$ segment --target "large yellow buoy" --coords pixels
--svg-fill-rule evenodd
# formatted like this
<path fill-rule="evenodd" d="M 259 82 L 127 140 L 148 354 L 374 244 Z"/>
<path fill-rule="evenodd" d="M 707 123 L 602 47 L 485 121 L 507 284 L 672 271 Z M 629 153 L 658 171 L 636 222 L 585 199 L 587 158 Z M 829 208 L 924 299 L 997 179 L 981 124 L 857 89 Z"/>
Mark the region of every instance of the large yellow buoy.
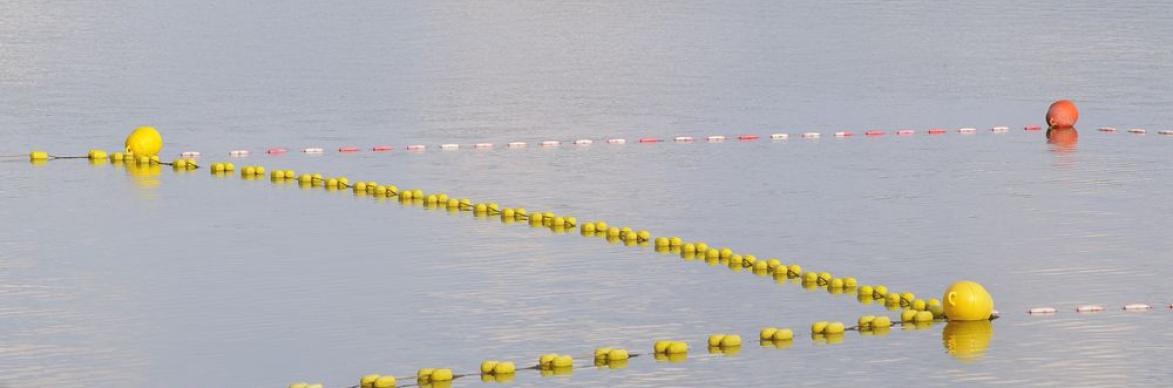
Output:
<path fill-rule="evenodd" d="M 136 129 L 129 134 L 125 141 L 126 150 L 136 155 L 143 156 L 155 156 L 163 149 L 163 140 L 159 132 L 154 127 L 144 126 Z"/>
<path fill-rule="evenodd" d="M 942 298 L 944 307 L 944 314 L 950 321 L 969 321 L 988 320 L 993 312 L 994 303 L 990 294 L 978 283 L 971 281 L 959 281 L 952 284 L 945 292 Z"/>

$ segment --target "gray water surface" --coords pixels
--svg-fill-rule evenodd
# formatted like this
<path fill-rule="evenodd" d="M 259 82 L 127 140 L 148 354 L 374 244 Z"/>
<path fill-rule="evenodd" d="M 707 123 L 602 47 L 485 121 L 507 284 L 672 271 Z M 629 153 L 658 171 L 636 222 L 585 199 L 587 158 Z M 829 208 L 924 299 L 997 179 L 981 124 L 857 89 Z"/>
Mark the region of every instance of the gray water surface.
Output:
<path fill-rule="evenodd" d="M 1173 137 L 1157 136 L 1173 118 L 1173 15 L 1162 1 L 1107 5 L 1097 2 L 657 2 L 197 2 L 80 0 L 0 2 L 0 155 L 21 155 L 34 148 L 72 156 L 91 148 L 117 149 L 131 128 L 149 123 L 164 132 L 167 160 L 181 150 L 201 150 L 203 163 L 228 160 L 228 149 L 251 148 L 255 156 L 232 161 L 413 187 L 680 236 L 936 298 L 954 280 L 978 280 L 990 290 L 1004 316 L 988 327 L 950 324 L 869 337 L 849 332 L 839 344 L 819 343 L 804 335 L 810 322 L 893 312 L 840 295 L 593 238 L 336 192 L 194 172 L 152 171 L 63 159 L 36 166 L 19 157 L 0 160 L 0 386 L 158 386 L 279 387 L 300 379 L 350 387 L 365 373 L 395 373 L 404 386 L 418 367 L 450 367 L 472 373 L 483 359 L 507 359 L 528 366 L 543 352 L 589 355 L 596 346 L 621 346 L 645 354 L 655 339 L 684 339 L 694 345 L 686 363 L 665 363 L 638 356 L 623 370 L 578 367 L 571 376 L 543 377 L 531 370 L 516 374 L 516 386 L 1034 385 L 1039 386 L 1151 386 L 1170 381 L 1166 360 L 1173 351 L 1169 285 Z M 516 150 L 263 156 L 264 148 L 393 145 L 721 135 L 822 130 L 824 139 L 776 141 L 538 148 Z M 1048 145 L 1040 132 L 1022 132 L 1055 98 L 1074 98 L 1082 112 L 1077 145 Z M 982 130 L 972 135 L 830 139 L 829 131 L 972 126 Z M 737 355 L 709 355 L 701 344 L 718 332 L 739 333 L 748 340 Z M 751 340 L 763 326 L 793 327 L 799 335 L 789 348 L 763 347 Z M 1150 135 L 1099 134 L 1099 126 L 1149 128 Z M 1061 308 L 1055 317 L 1029 317 L 1024 311 L 1037 305 Z M 1079 304 L 1103 304 L 1109 311 L 1081 316 L 1069 311 Z M 1121 313 L 1125 303 L 1152 303 L 1151 313 Z M 961 354 L 946 347 L 964 340 L 979 343 Z M 986 131 L 994 124 L 1013 127 L 1003 135 Z M 480 385 L 475 375 L 453 385 Z"/>

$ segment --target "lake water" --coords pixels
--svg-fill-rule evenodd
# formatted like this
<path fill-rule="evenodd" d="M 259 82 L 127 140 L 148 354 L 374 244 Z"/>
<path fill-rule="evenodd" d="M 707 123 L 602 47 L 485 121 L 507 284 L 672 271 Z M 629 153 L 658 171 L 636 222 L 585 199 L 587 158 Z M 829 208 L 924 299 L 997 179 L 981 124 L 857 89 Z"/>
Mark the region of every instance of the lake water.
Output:
<path fill-rule="evenodd" d="M 181 150 L 202 150 L 204 163 L 229 160 L 227 150 L 249 147 L 255 156 L 232 162 L 377 181 L 624 225 L 720 246 L 936 298 L 954 280 L 978 280 L 991 291 L 1003 316 L 989 325 L 942 324 L 870 337 L 850 332 L 834 345 L 807 337 L 809 323 L 893 312 L 840 295 L 599 239 L 353 195 L 196 171 L 188 174 L 59 160 L 33 167 L 21 156 L 0 161 L 0 387 L 88 386 L 281 387 L 302 379 L 345 388 L 367 373 L 395 373 L 408 386 L 417 367 L 449 367 L 472 374 L 483 359 L 506 359 L 530 366 L 542 352 L 572 353 L 581 363 L 570 376 L 542 377 L 537 371 L 518 371 L 514 386 L 1036 385 L 1041 386 L 1153 386 L 1173 378 L 1164 362 L 1173 351 L 1171 292 L 1173 137 L 1155 135 L 1173 120 L 1173 14 L 1164 2 L 984 2 L 976 5 L 929 2 L 435 2 L 16 1 L 0 3 L 0 155 L 22 155 L 35 148 L 72 156 L 91 148 L 117 149 L 128 130 L 149 123 L 164 132 L 168 160 Z M 477 151 L 263 156 L 266 147 L 321 147 L 560 140 L 595 138 L 594 146 Z M 646 354 L 655 339 L 690 341 L 688 361 L 673 364 L 637 356 L 623 370 L 581 366 L 596 346 L 620 346 Z M 1073 98 L 1082 109 L 1078 144 L 1054 145 L 1022 125 L 1041 122 L 1048 103 Z M 821 140 L 606 145 L 601 139 L 808 131 L 823 131 Z M 709 333 L 739 333 L 748 341 L 736 355 L 708 354 L 702 343 Z M 798 337 L 784 349 L 751 341 L 762 326 L 794 327 Z M 830 131 L 905 128 L 919 129 L 917 136 L 834 139 Z M 923 129 L 971 127 L 979 133 L 925 136 Z M 1148 135 L 1098 133 L 1099 126 L 1149 129 Z M 1055 316 L 1033 318 L 1023 312 L 1038 305 L 1060 308 Z M 1125 303 L 1151 303 L 1145 314 L 1118 311 Z M 1102 314 L 1074 314 L 1080 304 L 1103 304 Z M 456 387 L 483 384 L 473 376 L 454 381 Z M 986 130 L 996 124 L 1012 127 L 1002 135 Z M 977 344 L 949 352 L 947 343 Z"/>

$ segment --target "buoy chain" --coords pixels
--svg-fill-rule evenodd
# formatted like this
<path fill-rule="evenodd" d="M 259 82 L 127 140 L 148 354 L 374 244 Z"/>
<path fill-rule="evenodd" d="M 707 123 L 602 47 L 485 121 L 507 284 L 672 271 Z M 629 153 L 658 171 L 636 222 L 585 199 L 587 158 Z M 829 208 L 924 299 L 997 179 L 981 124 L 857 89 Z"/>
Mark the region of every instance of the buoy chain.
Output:
<path fill-rule="evenodd" d="M 731 136 L 718 135 L 710 136 L 678 136 L 667 138 L 675 143 L 690 144 L 694 142 L 724 143 L 726 139 L 738 140 L 738 142 L 752 142 L 760 139 L 789 140 L 792 134 L 783 132 L 761 136 L 750 134 Z M 585 146 L 593 144 L 597 141 L 612 144 L 627 144 L 627 140 L 622 138 L 584 138 L 572 140 L 548 140 L 535 143 L 544 148 L 560 147 L 564 145 Z M 32 160 L 38 160 L 95 158 L 93 152 L 98 151 L 105 156 L 104 150 L 91 150 L 91 156 L 36 156 L 43 151 L 33 151 L 33 155 L 12 154 L 8 155 L 0 155 L 0 159 L 33 156 Z M 499 148 L 493 143 L 459 144 L 455 143 L 444 143 L 438 148 L 446 151 L 460 149 L 474 149 L 481 150 Z M 903 137 L 914 135 L 921 132 L 911 129 L 899 129 L 894 131 L 876 130 L 861 131 L 867 137 L 882 137 L 890 133 Z M 793 137 L 811 140 L 818 140 L 823 132 L 800 132 Z M 650 137 L 638 138 L 636 142 L 643 144 L 665 143 L 664 139 Z M 250 155 L 249 150 L 238 149 L 228 152 L 231 157 L 246 157 Z M 502 148 L 527 148 L 530 143 L 524 142 L 508 142 Z M 405 147 L 407 151 L 420 152 L 428 149 L 428 145 L 414 144 Z M 837 131 L 833 133 L 837 139 L 854 137 L 855 131 Z M 303 150 L 306 155 L 318 155 L 324 153 L 324 148 L 310 147 Z M 931 135 L 947 134 L 949 130 L 941 128 L 931 128 L 922 132 Z M 1124 131 L 1134 135 L 1146 135 L 1149 131 L 1142 128 L 1132 128 Z M 283 148 L 271 148 L 266 153 L 270 155 L 282 155 L 288 151 Z M 1009 131 L 1009 127 L 995 126 L 989 130 L 997 135 Z M 971 135 L 977 132 L 976 128 L 966 127 L 955 131 L 965 135 Z M 339 147 L 338 153 L 353 153 L 359 151 L 359 147 Z M 180 153 L 181 158 L 199 157 L 200 153 L 195 151 L 185 151 Z M 393 150 L 391 146 L 375 146 L 370 149 L 374 152 L 384 152 Z M 1116 127 L 1099 127 L 1098 132 L 1112 134 L 1117 132 Z M 1039 131 L 1043 129 L 1041 125 L 1029 124 L 1023 128 L 1027 131 Z M 1157 135 L 1173 136 L 1173 130 L 1158 130 Z"/>
<path fill-rule="evenodd" d="M 503 143 L 442 143 L 435 147 L 443 151 L 464 150 L 470 149 L 481 150 L 502 148 L 507 149 L 516 149 L 529 148 L 531 144 L 545 149 L 570 147 L 579 148 L 597 143 L 620 145 L 629 143 L 623 138 L 581 138 L 570 140 L 549 140 L 528 142 L 518 141 Z M 735 140 L 739 143 L 746 143 L 764 139 L 777 141 L 798 138 L 809 140 L 818 140 L 824 132 L 808 131 L 791 134 L 784 132 L 761 135 L 747 134 L 732 136 L 722 135 L 700 136 L 675 136 L 663 138 L 648 137 L 638 138 L 634 141 L 643 144 L 667 143 L 688 144 L 703 142 L 713 144 L 724 143 L 728 140 Z M 843 131 L 827 131 L 837 139 L 852 138 L 861 133 L 867 138 L 885 137 L 890 134 L 900 137 L 907 137 L 922 133 L 932 136 L 938 136 L 953 132 L 971 136 L 979 132 L 975 127 L 964 127 L 955 129 L 935 128 L 919 131 L 914 129 Z M 420 153 L 429 150 L 433 145 L 423 144 L 413 144 L 402 147 L 408 152 Z M 320 155 L 326 152 L 322 147 L 306 147 L 301 152 L 307 155 Z M 347 154 L 360 152 L 362 148 L 353 146 L 338 147 L 337 152 Z M 284 155 L 289 151 L 281 146 L 268 149 L 265 153 L 269 155 Z M 235 157 L 248 157 L 251 153 L 246 149 L 229 150 L 229 155 Z M 369 147 L 372 152 L 391 152 L 394 147 L 383 145 Z M 994 126 L 988 131 L 997 134 L 1009 133 L 1009 126 Z M 1029 123 L 1022 128 L 1027 131 L 1041 131 L 1044 127 Z M 1117 132 L 1115 127 L 1099 127 L 1099 132 L 1111 134 Z M 1147 134 L 1147 129 L 1134 128 L 1126 131 L 1138 135 Z M 1163 130 L 1155 132 L 1161 135 L 1173 135 L 1173 130 Z"/>
<path fill-rule="evenodd" d="M 92 161 L 110 161 L 116 163 L 133 163 L 138 164 L 176 166 L 177 162 L 163 162 L 156 156 L 134 158 L 133 154 L 116 153 L 108 156 L 105 151 L 99 150 L 91 150 L 90 154 L 85 156 L 52 155 L 39 151 L 34 151 L 27 156 L 33 161 L 39 161 L 77 159 L 88 159 Z M 181 158 L 176 160 L 184 163 L 179 167 L 190 169 L 197 169 L 201 167 L 193 160 L 186 158 Z"/>
<path fill-rule="evenodd" d="M 894 326 L 913 325 L 918 322 L 910 321 L 892 321 L 890 326 L 896 327 Z M 846 331 L 863 331 L 870 330 L 870 327 L 862 327 L 857 325 L 855 326 L 851 326 L 844 329 Z M 949 321 L 944 318 L 935 318 L 928 322 L 938 323 L 947 322 Z"/>
<path fill-rule="evenodd" d="M 1070 311 L 1080 314 L 1090 314 L 1103 312 L 1108 310 L 1102 305 L 1079 305 Z M 1132 312 L 1145 312 L 1153 310 L 1152 305 L 1141 303 L 1131 303 L 1120 307 L 1117 311 Z M 1039 315 L 1043 316 L 1059 314 L 1060 310 L 1053 307 L 1032 307 L 1027 310 L 1025 314 L 1032 315 Z M 1173 304 L 1170 304 L 1168 308 L 1173 309 Z"/>
<path fill-rule="evenodd" d="M 567 368 L 585 368 L 602 369 L 607 367 L 610 364 L 604 360 L 600 360 L 594 355 L 585 355 L 587 356 L 574 357 L 573 360 L 595 360 L 595 363 L 581 363 L 577 365 L 573 365 Z M 468 373 L 454 373 L 452 375 L 452 380 L 463 378 L 481 376 L 487 374 L 478 372 Z M 540 363 L 529 366 L 516 368 L 517 371 L 530 370 L 539 370 L 549 369 L 544 367 Z M 403 388 L 421 386 L 421 382 L 417 379 L 415 382 L 404 384 L 397 384 L 395 387 Z M 629 353 L 628 358 L 636 358 L 648 355 L 644 353 Z M 343 388 L 363 388 L 361 384 L 340 387 Z M 412 374 L 395 374 L 391 376 L 409 376 Z"/>
<path fill-rule="evenodd" d="M 523 208 L 502 208 L 492 201 L 475 203 L 465 198 L 457 199 L 442 193 L 425 195 L 420 189 L 399 190 L 396 186 L 362 181 L 351 182 L 344 177 L 326 179 L 319 174 L 303 174 L 296 179 L 303 185 L 319 186 L 324 182 L 327 189 L 342 188 L 355 188 L 355 195 L 378 192 L 383 196 L 398 196 L 403 204 L 414 205 L 426 203 L 425 208 L 430 209 L 446 206 L 451 210 L 472 211 L 478 216 L 493 214 L 501 216 L 502 222 L 528 220 L 529 225 L 547 227 L 554 231 L 580 227 L 583 237 L 606 237 L 609 242 L 620 240 L 630 246 L 647 247 L 653 239 L 650 232 L 626 227 L 608 226 L 602 221 L 589 222 L 579 225 L 575 217 L 555 214 L 550 212 L 528 212 Z M 680 253 L 682 257 L 704 257 L 706 262 L 726 262 L 731 269 L 753 267 L 755 273 L 773 273 L 775 280 L 780 274 L 794 281 L 801 277 L 804 283 L 841 292 L 858 290 L 860 302 L 884 299 L 889 308 L 906 307 L 915 314 L 919 323 L 932 322 L 936 311 L 929 307 L 940 305 L 935 299 L 927 300 L 917 299 L 912 292 L 890 292 L 882 285 L 859 285 L 856 279 L 851 277 L 834 277 L 828 272 L 803 271 L 797 264 L 785 265 L 773 258 L 758 260 L 751 254 L 739 254 L 728 248 L 714 248 L 702 242 L 686 242 L 678 237 L 661 236 L 654 239 L 656 250 L 661 253 L 667 250 Z M 687 343 L 680 341 L 657 341 L 657 350 L 662 342 L 669 355 L 687 353 Z M 241 170 L 241 178 L 250 179 L 265 174 L 265 169 L 261 166 L 244 166 Z M 450 369 L 435 369 L 434 381 L 442 381 L 476 374 L 453 374 Z M 117 155 L 123 160 L 135 160 L 139 163 L 164 164 L 155 157 Z M 212 171 L 216 175 L 232 173 L 236 167 L 231 163 L 214 163 Z M 272 170 L 273 182 L 292 179 L 295 173 L 291 170 Z M 721 345 L 740 346 L 740 336 L 734 334 L 722 335 Z M 555 355 L 559 360 L 553 367 L 573 367 L 573 358 L 567 355 Z M 828 323 L 829 331 L 814 334 L 837 334 L 844 332 L 844 325 L 839 322 Z M 623 349 L 614 349 L 622 358 L 604 361 L 618 361 L 639 356 L 629 354 Z M 176 164 L 195 166 L 189 159 L 177 159 Z M 551 367 L 543 362 L 527 369 L 544 369 Z M 595 367 L 600 367 L 598 353 L 596 348 Z M 511 371 L 515 369 L 510 362 L 507 370 Z M 39 157 L 44 159 L 49 155 L 42 153 Z M 860 327 L 853 327 L 852 331 L 861 331 Z M 420 381 L 428 379 L 425 374 Z M 426 368 L 420 371 L 433 371 Z"/>

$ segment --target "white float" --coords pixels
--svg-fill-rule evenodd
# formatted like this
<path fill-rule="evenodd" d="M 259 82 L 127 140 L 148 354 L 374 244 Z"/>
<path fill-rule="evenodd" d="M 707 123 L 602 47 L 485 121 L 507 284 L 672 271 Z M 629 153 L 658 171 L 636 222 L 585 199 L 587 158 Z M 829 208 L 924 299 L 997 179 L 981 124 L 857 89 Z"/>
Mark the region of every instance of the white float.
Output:
<path fill-rule="evenodd" d="M 1037 315 L 1042 315 L 1055 314 L 1057 310 L 1052 307 L 1036 307 L 1028 309 L 1028 314 Z"/>

